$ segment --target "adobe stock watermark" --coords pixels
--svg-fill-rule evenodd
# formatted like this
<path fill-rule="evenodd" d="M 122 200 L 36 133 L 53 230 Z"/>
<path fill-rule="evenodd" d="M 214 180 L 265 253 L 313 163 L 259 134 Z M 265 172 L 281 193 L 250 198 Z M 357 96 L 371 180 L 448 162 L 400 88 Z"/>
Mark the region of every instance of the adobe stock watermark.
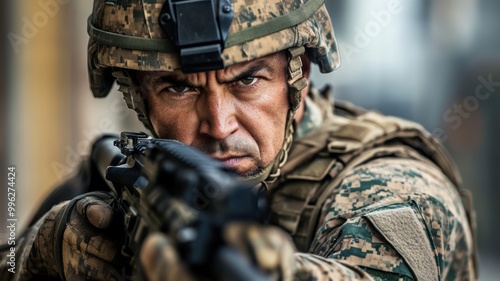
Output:
<path fill-rule="evenodd" d="M 377 11 L 370 11 L 371 19 L 365 24 L 363 28 L 355 27 L 355 33 L 352 44 L 346 42 L 342 42 L 338 45 L 340 46 L 343 58 L 347 61 L 352 60 L 353 56 L 361 54 L 361 50 L 370 46 L 374 39 L 380 35 L 384 29 L 388 27 L 393 21 L 393 17 L 403 11 L 403 7 L 401 4 L 401 0 L 392 0 L 387 2 L 387 5 L 385 9 Z"/>
<path fill-rule="evenodd" d="M 39 0 L 38 3 L 40 10 L 34 13 L 31 18 L 25 17 L 21 17 L 21 22 L 20 33 L 10 32 L 7 35 L 9 41 L 16 54 L 19 52 L 21 45 L 24 45 L 28 43 L 30 39 L 34 38 L 38 33 L 40 29 L 44 27 L 49 23 L 50 19 L 56 16 L 59 12 L 62 5 L 65 5 L 72 0 Z"/>
<path fill-rule="evenodd" d="M 464 120 L 469 118 L 473 112 L 477 111 L 480 107 L 481 103 L 490 98 L 500 85 L 500 81 L 493 81 L 493 75 L 489 74 L 487 78 L 480 76 L 477 77 L 478 82 L 474 94 L 466 97 L 459 103 L 455 103 L 443 113 L 443 121 L 453 130 L 457 130 L 462 125 Z M 448 136 L 443 128 L 436 128 L 432 131 L 432 135 L 442 143 L 446 142 Z"/>

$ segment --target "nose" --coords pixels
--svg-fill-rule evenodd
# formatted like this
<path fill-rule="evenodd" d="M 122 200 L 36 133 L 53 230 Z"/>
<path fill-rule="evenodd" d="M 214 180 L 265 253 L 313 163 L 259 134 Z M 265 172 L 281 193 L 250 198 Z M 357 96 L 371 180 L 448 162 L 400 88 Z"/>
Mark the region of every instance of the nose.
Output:
<path fill-rule="evenodd" d="M 224 140 L 230 135 L 238 130 L 239 126 L 236 116 L 235 103 L 235 99 L 231 94 L 224 91 L 221 86 L 217 91 L 212 91 L 205 93 L 203 98 L 199 106 L 200 118 L 201 120 L 199 129 L 201 134 L 207 135 L 216 140 Z"/>

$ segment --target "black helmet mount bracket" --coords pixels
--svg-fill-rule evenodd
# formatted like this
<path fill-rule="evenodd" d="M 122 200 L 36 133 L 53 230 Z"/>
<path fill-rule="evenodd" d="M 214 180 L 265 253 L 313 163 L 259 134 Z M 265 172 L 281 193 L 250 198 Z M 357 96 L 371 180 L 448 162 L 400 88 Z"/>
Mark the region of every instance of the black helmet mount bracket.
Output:
<path fill-rule="evenodd" d="M 170 39 L 180 50 L 180 56 L 181 70 L 186 73 L 200 72 L 224 68 L 223 60 L 221 56 L 233 16 L 233 10 L 230 0 L 167 0 L 163 6 L 159 18 L 159 23 L 162 29 Z"/>

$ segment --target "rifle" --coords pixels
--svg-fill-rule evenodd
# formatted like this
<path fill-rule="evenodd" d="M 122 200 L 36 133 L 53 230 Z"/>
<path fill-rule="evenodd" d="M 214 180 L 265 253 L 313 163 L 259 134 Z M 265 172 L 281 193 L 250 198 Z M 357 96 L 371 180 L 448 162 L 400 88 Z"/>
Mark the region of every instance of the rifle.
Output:
<path fill-rule="evenodd" d="M 139 269 L 137 258 L 142 244 L 149 233 L 159 231 L 165 233 L 174 244 L 182 260 L 192 272 L 201 273 L 215 280 L 271 280 L 269 276 L 260 271 L 234 249 L 224 243 L 221 235 L 225 225 L 235 221 L 244 221 L 263 223 L 266 216 L 266 197 L 239 181 L 237 174 L 225 167 L 218 161 L 193 148 L 174 140 L 154 139 L 144 133 L 122 132 L 119 140 L 113 140 L 111 136 L 104 137 L 94 145 L 92 157 L 101 173 L 111 182 L 110 186 L 118 201 L 118 210 L 123 216 L 123 225 L 125 236 L 122 255 L 129 259 L 129 263 L 135 270 Z"/>

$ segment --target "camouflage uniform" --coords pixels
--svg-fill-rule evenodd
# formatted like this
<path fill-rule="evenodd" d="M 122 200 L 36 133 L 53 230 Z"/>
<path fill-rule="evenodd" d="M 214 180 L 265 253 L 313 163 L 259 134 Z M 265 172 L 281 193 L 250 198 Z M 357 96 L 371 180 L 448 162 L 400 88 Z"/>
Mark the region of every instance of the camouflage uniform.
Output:
<path fill-rule="evenodd" d="M 233 0 L 229 2 L 234 15 L 221 56 L 224 67 L 251 60 L 283 50 L 288 54 L 288 85 L 290 105 L 283 147 L 269 171 L 257 179 L 272 182 L 271 222 L 288 231 L 300 252 L 295 254 L 296 264 L 295 280 L 373 279 L 462 280 L 475 279 L 474 256 L 474 244 L 469 221 L 470 215 L 463 206 L 459 180 L 450 161 L 445 157 L 437 144 L 431 141 L 423 131 L 402 121 L 346 108 L 340 110 L 350 116 L 332 116 L 331 107 L 317 99 L 318 94 L 313 89 L 306 105 L 305 117 L 295 134 L 298 139 L 294 142 L 287 161 L 287 152 L 292 142 L 292 121 L 300 99 L 300 93 L 307 83 L 301 72 L 302 66 L 300 56 L 305 52 L 311 61 L 318 64 L 321 72 L 330 72 L 337 68 L 340 62 L 334 33 L 323 0 L 260 1 L 252 0 Z M 95 0 L 93 14 L 89 20 L 89 71 L 91 88 L 96 97 L 105 97 L 116 79 L 129 107 L 137 112 L 139 118 L 154 134 L 143 98 L 135 88 L 128 70 L 155 71 L 172 71 L 182 69 L 178 46 L 173 45 L 158 23 L 164 0 Z M 91 175 L 82 172 L 70 185 L 86 185 L 72 196 L 57 197 L 49 206 L 87 191 L 107 187 L 88 179 Z"/>
<path fill-rule="evenodd" d="M 475 255 L 475 246 L 469 218 L 469 214 L 463 204 L 461 190 L 457 189 L 452 181 L 448 178 L 437 164 L 426 158 L 380 154 L 385 149 L 380 145 L 378 154 L 370 159 L 345 170 L 339 184 L 326 191 L 328 184 L 336 179 L 321 175 L 314 184 L 306 182 L 318 174 L 318 169 L 307 169 L 316 165 L 314 160 L 301 165 L 293 164 L 295 156 L 303 154 L 295 154 L 293 145 L 288 163 L 283 168 L 284 174 L 279 182 L 272 187 L 279 190 L 274 202 L 274 222 L 292 234 L 299 249 L 306 253 L 296 253 L 300 269 L 297 277 L 301 280 L 336 280 L 368 278 L 365 273 L 379 280 L 476 280 Z M 320 130 L 331 116 L 308 97 L 306 101 L 306 113 L 297 131 L 298 143 L 314 142 L 310 136 Z M 321 195 L 325 197 L 322 201 L 315 199 L 318 204 L 324 201 L 316 219 L 313 214 L 309 218 L 318 223 L 307 224 L 303 218 L 311 210 L 298 205 Z M 330 174 L 339 176 L 339 165 L 339 161 L 326 171 Z M 303 232 L 310 232 L 314 234 L 310 243 L 304 240 Z M 326 148 L 315 154 L 328 153 Z M 286 167 L 290 164 L 296 166 L 290 170 Z M 398 141 L 393 140 L 388 146 Z M 337 119 L 343 116 L 332 116 Z"/>

